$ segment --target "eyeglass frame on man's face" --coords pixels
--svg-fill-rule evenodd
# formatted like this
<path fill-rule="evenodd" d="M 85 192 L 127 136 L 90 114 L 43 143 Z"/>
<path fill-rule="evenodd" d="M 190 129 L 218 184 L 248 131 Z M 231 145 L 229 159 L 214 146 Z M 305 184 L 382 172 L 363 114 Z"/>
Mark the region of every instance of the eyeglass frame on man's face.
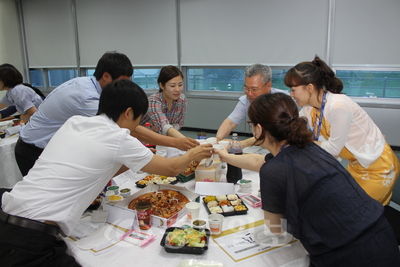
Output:
<path fill-rule="evenodd" d="M 250 93 L 250 92 L 254 94 L 255 94 L 262 90 L 262 88 L 266 86 L 269 83 L 264 84 L 261 88 L 255 88 L 257 89 L 248 88 L 245 84 L 242 88 L 245 93 Z"/>

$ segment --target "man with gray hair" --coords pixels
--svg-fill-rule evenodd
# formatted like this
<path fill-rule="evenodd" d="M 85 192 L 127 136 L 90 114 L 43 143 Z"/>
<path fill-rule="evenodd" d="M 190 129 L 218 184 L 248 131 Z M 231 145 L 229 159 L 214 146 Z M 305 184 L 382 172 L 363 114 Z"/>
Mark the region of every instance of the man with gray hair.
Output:
<path fill-rule="evenodd" d="M 216 136 L 218 141 L 226 138 L 237 125 L 243 122 L 247 116 L 248 109 L 252 101 L 256 99 L 260 95 L 268 93 L 284 93 L 289 95 L 290 94 L 286 91 L 274 88 L 272 88 L 272 71 L 270 67 L 266 65 L 258 64 L 253 64 L 245 69 L 244 76 L 244 84 L 243 88 L 245 95 L 241 96 L 238 103 L 233 111 L 223 122 L 220 126 L 217 132 Z"/>

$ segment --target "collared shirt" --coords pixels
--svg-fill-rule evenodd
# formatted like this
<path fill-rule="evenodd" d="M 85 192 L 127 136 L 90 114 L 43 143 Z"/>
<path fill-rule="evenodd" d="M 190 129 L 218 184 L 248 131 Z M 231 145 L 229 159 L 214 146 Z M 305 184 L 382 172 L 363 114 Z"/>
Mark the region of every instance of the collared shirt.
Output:
<path fill-rule="evenodd" d="M 97 196 L 123 164 L 134 172 L 138 171 L 151 161 L 154 154 L 131 135 L 128 129 L 121 128 L 113 121 L 104 115 L 89 117 L 73 116 L 63 125 L 50 141 L 33 167 L 24 179 L 16 184 L 11 192 L 3 195 L 2 202 L 2 208 L 4 212 L 14 215 L 40 221 L 54 221 L 59 225 L 64 234 L 69 235 L 79 220 L 83 212 Z"/>
<path fill-rule="evenodd" d="M 149 107 L 147 113 L 143 116 L 139 125 L 143 125 L 148 122 L 151 124 L 152 129 L 160 134 L 167 135 L 168 130 L 172 127 L 178 130 L 183 126 L 187 108 L 187 104 L 188 102 L 184 94 L 181 94 L 179 99 L 173 102 L 171 110 L 168 110 L 168 104 L 161 92 L 159 92 L 148 97 L 149 103 Z"/>
<path fill-rule="evenodd" d="M 31 108 L 34 107 L 38 108 L 43 101 L 41 97 L 32 89 L 22 84 L 19 84 L 7 91 L 6 95 L 0 100 L 0 103 L 10 106 L 15 106 L 18 112 L 22 114 L 26 114 L 26 111 Z"/>
<path fill-rule="evenodd" d="M 247 117 L 248 109 L 251 103 L 249 99 L 248 99 L 246 95 L 244 95 L 239 98 L 239 102 L 237 104 L 235 108 L 232 112 L 228 117 L 233 123 L 238 124 L 242 123 L 246 118 Z M 279 89 L 273 88 L 272 87 L 270 92 L 271 94 L 276 93 L 284 93 L 288 95 L 290 94 L 287 91 Z"/>
<path fill-rule="evenodd" d="M 29 123 L 21 129 L 20 136 L 24 142 L 35 145 L 40 148 L 45 148 L 50 139 L 55 133 L 72 115 L 95 116 L 97 112 L 100 94 L 102 90 L 99 83 L 94 78 L 84 77 L 78 77 L 70 80 L 62 84 L 55 89 L 48 95 L 39 108 L 30 119 Z"/>

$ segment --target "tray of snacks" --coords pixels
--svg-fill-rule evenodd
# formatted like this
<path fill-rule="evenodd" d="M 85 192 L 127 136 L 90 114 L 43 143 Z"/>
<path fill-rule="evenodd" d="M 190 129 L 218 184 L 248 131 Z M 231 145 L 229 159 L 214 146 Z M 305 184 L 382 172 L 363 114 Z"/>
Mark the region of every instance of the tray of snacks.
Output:
<path fill-rule="evenodd" d="M 207 211 L 209 214 L 213 213 L 217 213 L 226 216 L 231 216 L 236 215 L 247 214 L 248 209 L 240 197 L 236 194 L 231 194 L 227 195 L 220 195 L 216 196 L 210 195 L 203 198 L 203 202 L 205 206 Z"/>
<path fill-rule="evenodd" d="M 195 171 L 197 167 L 200 163 L 199 161 L 192 161 L 187 167 L 186 169 L 176 176 L 177 179 L 182 182 L 186 182 L 191 180 L 195 178 Z"/>
<path fill-rule="evenodd" d="M 153 184 L 176 184 L 178 181 L 179 180 L 175 177 L 170 177 L 158 175 L 151 174 L 146 176 L 142 179 L 136 182 L 136 186 L 140 188 L 144 188 L 148 185 Z"/>
<path fill-rule="evenodd" d="M 161 246 L 164 247 L 165 251 L 171 253 L 197 254 L 201 254 L 208 249 L 208 245 L 210 233 L 209 229 L 199 229 L 188 227 L 171 227 L 167 228 L 160 243 Z"/>

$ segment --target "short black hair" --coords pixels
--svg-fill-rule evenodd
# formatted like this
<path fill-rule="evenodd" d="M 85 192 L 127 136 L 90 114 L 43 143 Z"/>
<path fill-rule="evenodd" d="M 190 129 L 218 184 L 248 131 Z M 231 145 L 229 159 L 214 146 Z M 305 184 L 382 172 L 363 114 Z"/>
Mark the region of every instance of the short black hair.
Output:
<path fill-rule="evenodd" d="M 127 110 L 128 108 L 132 108 L 134 115 L 134 119 L 136 119 L 141 115 L 147 114 L 148 106 L 148 100 L 146 94 L 142 88 L 135 83 L 129 80 L 125 79 L 116 80 L 105 86 L 100 96 L 98 114 L 104 114 L 116 123 L 121 114 Z"/>
<path fill-rule="evenodd" d="M 99 60 L 96 67 L 94 74 L 95 79 L 99 81 L 103 74 L 106 72 L 110 74 L 113 80 L 118 78 L 123 75 L 124 76 L 131 77 L 133 73 L 133 66 L 129 58 L 124 54 L 116 52 L 106 52 Z"/>
<path fill-rule="evenodd" d="M 13 88 L 17 85 L 22 83 L 23 81 L 23 77 L 21 73 L 12 65 L 7 63 L 0 65 L 0 81 L 2 81 L 3 82 L 5 87 Z"/>

